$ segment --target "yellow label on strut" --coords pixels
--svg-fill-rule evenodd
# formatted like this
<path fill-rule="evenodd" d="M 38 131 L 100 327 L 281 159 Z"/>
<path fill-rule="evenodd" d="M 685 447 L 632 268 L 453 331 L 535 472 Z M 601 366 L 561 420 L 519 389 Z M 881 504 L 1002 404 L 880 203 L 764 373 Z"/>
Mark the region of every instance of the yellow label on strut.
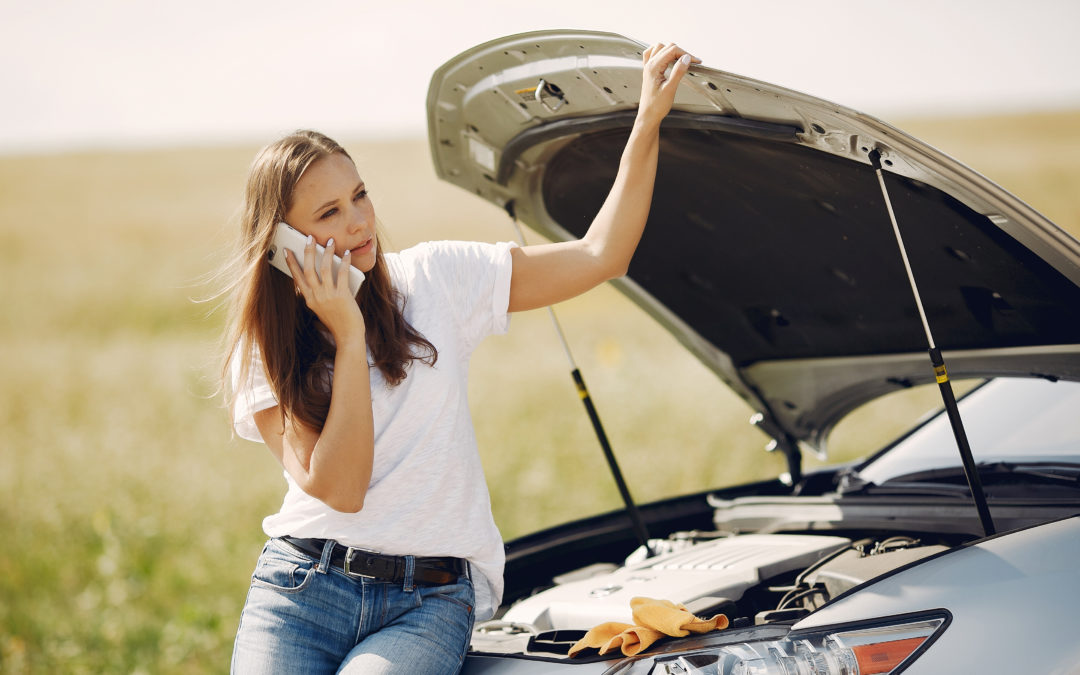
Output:
<path fill-rule="evenodd" d="M 935 369 L 936 380 L 938 384 L 942 384 L 948 381 L 948 377 L 945 365 L 935 366 L 934 371 Z"/>

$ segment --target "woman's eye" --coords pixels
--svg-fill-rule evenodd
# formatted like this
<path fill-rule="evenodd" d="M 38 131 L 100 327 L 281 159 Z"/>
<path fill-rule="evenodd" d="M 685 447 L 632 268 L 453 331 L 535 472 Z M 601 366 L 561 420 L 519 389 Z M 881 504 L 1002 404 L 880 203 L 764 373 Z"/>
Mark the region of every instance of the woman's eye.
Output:
<path fill-rule="evenodd" d="M 320 219 L 326 219 L 337 213 L 337 208 L 333 208 L 323 213 L 320 217 Z"/>
<path fill-rule="evenodd" d="M 368 191 L 365 189 L 360 191 L 355 195 L 354 200 L 355 201 L 359 201 L 366 197 L 368 195 Z"/>

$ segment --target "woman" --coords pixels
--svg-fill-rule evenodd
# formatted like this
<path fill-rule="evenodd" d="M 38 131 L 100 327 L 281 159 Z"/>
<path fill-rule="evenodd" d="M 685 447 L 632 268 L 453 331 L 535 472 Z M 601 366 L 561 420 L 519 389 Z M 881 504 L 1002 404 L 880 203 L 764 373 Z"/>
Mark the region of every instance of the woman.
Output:
<path fill-rule="evenodd" d="M 374 210 L 353 161 L 338 144 L 315 132 L 298 132 L 262 150 L 249 174 L 243 221 L 244 271 L 235 287 L 226 378 L 231 379 L 234 423 L 240 436 L 263 441 L 284 469 L 289 488 L 280 511 L 263 522 L 269 539 L 254 572 L 234 647 L 233 668 L 236 672 L 456 673 L 462 665 L 474 619 L 488 618 L 501 601 L 503 549 L 492 515 L 465 396 L 467 360 L 482 337 L 507 329 L 507 313 L 543 307 L 575 296 L 626 271 L 647 219 L 657 165 L 658 129 L 693 58 L 677 46 L 656 44 L 645 51 L 641 104 L 612 189 L 583 240 L 528 247 L 457 242 L 428 243 L 385 256 L 377 236 Z M 265 263 L 276 222 L 283 220 L 309 237 L 302 260 L 286 258 L 293 280 Z M 355 298 L 349 290 L 346 264 L 364 271 L 367 277 Z M 344 264 L 335 276 L 328 256 L 318 259 L 315 243 L 342 256 Z"/>

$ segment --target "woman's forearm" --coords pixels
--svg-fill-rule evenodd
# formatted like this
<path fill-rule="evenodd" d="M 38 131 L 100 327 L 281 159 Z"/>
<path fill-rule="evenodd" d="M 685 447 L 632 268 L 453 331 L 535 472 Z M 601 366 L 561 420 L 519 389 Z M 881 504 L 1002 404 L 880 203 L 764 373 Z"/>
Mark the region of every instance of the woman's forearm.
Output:
<path fill-rule="evenodd" d="M 622 155 L 616 178 L 608 195 L 582 240 L 593 257 L 604 280 L 615 278 L 625 274 L 643 233 L 650 211 L 657 171 L 659 143 L 659 121 L 648 120 L 638 115 Z"/>
<path fill-rule="evenodd" d="M 374 449 L 372 407 L 368 364 L 365 345 L 361 340 L 351 348 L 339 348 L 336 357 L 331 403 L 325 424 L 313 451 L 309 472 L 318 483 L 321 499 L 339 511 L 359 511 L 362 507 L 372 472 Z"/>
<path fill-rule="evenodd" d="M 287 422 L 283 434 L 282 463 L 304 491 L 338 511 L 354 512 L 361 510 L 371 476 L 374 450 L 372 413 L 368 363 L 363 341 L 352 340 L 338 347 L 335 360 L 330 409 L 321 432 Z"/>

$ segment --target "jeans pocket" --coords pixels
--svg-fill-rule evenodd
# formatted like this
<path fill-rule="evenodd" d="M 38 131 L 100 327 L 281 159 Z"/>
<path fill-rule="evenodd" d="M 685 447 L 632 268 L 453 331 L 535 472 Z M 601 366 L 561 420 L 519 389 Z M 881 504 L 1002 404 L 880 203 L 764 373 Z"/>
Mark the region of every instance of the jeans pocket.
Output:
<path fill-rule="evenodd" d="M 442 586 L 428 586 L 418 587 L 422 600 L 422 606 L 419 610 L 418 618 L 422 616 L 423 628 L 417 634 L 425 635 L 430 642 L 437 645 L 456 661 L 455 668 L 459 668 L 467 652 L 474 620 L 475 593 L 471 581 L 466 577 L 462 577 L 455 583 Z"/>
<path fill-rule="evenodd" d="M 423 600 L 435 599 L 448 601 L 457 605 L 466 611 L 470 618 L 474 609 L 475 595 L 471 581 L 466 578 L 461 578 L 457 583 L 441 586 L 427 587 L 422 590 Z"/>
<path fill-rule="evenodd" d="M 310 583 L 316 571 L 317 562 L 298 557 L 294 558 L 268 546 L 260 557 L 252 578 L 252 585 L 261 587 L 281 593 L 296 593 L 305 589 Z"/>

